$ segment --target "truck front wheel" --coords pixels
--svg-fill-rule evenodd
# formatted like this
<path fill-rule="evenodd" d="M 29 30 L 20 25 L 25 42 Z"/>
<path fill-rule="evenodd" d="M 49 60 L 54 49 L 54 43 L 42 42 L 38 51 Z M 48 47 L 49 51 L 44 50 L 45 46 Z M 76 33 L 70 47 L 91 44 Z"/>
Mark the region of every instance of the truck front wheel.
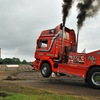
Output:
<path fill-rule="evenodd" d="M 43 63 L 41 67 L 41 72 L 42 76 L 46 78 L 50 76 L 52 72 L 51 69 L 51 67 L 49 63 Z"/>
<path fill-rule="evenodd" d="M 100 67 L 96 67 L 96 68 L 91 69 L 88 74 L 87 77 L 87 81 L 90 87 L 100 89 Z"/>

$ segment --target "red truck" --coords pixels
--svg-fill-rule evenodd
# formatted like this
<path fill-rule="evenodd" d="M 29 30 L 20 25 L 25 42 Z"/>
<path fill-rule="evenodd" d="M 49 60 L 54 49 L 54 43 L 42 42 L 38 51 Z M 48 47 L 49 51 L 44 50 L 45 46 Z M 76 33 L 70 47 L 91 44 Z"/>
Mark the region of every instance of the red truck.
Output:
<path fill-rule="evenodd" d="M 34 69 L 41 70 L 41 72 L 42 76 L 47 78 L 48 77 L 50 76 L 52 72 L 55 72 L 60 74 L 61 75 L 69 74 L 82 77 L 85 78 L 85 82 L 88 82 L 89 86 L 93 88 L 100 88 L 100 50 L 94 51 L 95 52 L 85 53 L 78 53 L 77 51 L 77 47 L 76 38 L 74 30 L 72 30 L 66 27 L 63 27 L 61 23 L 60 25 L 59 25 L 53 29 L 51 29 L 43 31 L 42 32 L 37 40 L 37 43 L 35 55 L 36 60 L 34 62 Z"/>

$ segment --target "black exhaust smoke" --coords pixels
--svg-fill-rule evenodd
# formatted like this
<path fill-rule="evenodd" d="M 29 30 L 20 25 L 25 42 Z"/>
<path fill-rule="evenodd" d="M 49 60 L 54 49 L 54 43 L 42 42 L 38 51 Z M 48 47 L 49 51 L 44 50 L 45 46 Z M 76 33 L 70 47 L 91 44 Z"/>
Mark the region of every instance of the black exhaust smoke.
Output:
<path fill-rule="evenodd" d="M 85 18 L 88 18 L 96 16 L 98 11 L 100 7 L 100 0 L 82 0 L 80 1 L 82 2 L 77 4 L 77 8 L 79 12 L 78 13 L 77 19 L 78 19 L 77 23 L 78 31 L 80 30 L 83 25 L 85 20 L 87 19 Z"/>
<path fill-rule="evenodd" d="M 99 10 L 100 6 L 100 0 L 82 0 L 80 1 L 82 2 L 77 4 L 77 8 L 79 12 L 78 13 L 77 20 L 78 18 L 77 25 L 77 51 L 78 49 L 78 40 L 79 32 L 83 25 L 85 20 L 87 19 L 85 18 L 88 18 L 96 16 Z"/>
<path fill-rule="evenodd" d="M 65 26 L 66 18 L 67 18 L 69 14 L 69 10 L 71 9 L 73 2 L 73 0 L 63 0 L 63 2 L 64 2 L 62 6 L 63 10 L 62 9 L 63 17 L 63 26 Z"/>

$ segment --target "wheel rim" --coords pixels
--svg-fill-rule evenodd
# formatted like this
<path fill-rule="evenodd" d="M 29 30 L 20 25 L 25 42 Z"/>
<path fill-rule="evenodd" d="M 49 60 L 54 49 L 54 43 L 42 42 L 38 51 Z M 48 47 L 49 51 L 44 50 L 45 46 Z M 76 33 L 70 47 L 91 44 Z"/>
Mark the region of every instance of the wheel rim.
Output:
<path fill-rule="evenodd" d="M 92 75 L 91 79 L 92 77 L 92 81 L 95 85 L 100 86 L 100 72 L 96 72 Z"/>
<path fill-rule="evenodd" d="M 42 72 L 45 76 L 47 69 L 46 67 L 43 67 Z"/>

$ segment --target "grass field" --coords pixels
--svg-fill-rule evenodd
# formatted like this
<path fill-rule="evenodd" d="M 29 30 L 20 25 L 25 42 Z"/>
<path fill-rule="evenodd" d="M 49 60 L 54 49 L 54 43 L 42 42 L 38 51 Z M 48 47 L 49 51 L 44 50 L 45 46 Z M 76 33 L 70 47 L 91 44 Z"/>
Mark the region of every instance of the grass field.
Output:
<path fill-rule="evenodd" d="M 17 85 L 9 83 L 3 83 L 3 86 L 0 86 L 0 100 L 89 100 L 89 99 L 81 97 L 70 96 L 57 94 L 49 91 L 43 90 L 40 89 L 40 90 L 37 89 L 24 86 Z"/>

